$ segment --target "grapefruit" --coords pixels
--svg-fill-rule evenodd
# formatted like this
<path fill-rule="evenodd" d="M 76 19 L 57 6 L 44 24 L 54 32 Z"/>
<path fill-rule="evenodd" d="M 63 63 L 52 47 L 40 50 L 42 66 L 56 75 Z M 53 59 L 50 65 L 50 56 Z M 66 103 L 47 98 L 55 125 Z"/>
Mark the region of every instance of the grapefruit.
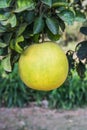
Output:
<path fill-rule="evenodd" d="M 68 72 L 68 63 L 67 58 L 64 52 L 59 46 L 58 44 L 51 42 L 46 42 L 42 43 L 39 43 L 31 45 L 27 48 L 24 51 L 21 55 L 20 57 L 18 66 L 19 70 L 19 74 L 23 82 L 29 87 L 33 89 L 46 91 L 51 90 L 52 90 L 59 87 L 63 84 L 66 79 Z"/>

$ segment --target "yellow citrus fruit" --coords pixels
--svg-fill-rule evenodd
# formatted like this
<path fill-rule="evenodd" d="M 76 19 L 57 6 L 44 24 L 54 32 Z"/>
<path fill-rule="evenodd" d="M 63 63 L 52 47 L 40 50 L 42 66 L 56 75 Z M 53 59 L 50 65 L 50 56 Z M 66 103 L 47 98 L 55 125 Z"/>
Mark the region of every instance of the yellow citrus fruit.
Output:
<path fill-rule="evenodd" d="M 46 91 L 54 89 L 58 87 L 60 87 L 60 85 L 62 85 L 66 78 L 68 73 L 68 63 L 67 58 L 64 52 L 56 43 L 50 42 L 43 42 L 45 43 L 40 43 L 31 45 L 27 48 L 24 51 L 20 57 L 19 62 L 19 74 L 24 83 L 29 87 L 33 89 L 39 90 L 43 90 Z"/>

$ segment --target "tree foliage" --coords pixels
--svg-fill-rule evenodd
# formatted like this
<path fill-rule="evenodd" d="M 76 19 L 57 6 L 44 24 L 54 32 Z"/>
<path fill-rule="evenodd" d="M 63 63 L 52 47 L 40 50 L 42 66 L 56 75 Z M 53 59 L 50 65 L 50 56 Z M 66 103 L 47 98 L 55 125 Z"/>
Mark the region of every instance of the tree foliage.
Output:
<path fill-rule="evenodd" d="M 26 47 L 33 43 L 38 42 L 42 42 L 45 40 L 45 36 L 46 37 L 53 41 L 58 41 L 60 38 L 65 29 L 66 25 L 66 24 L 73 25 L 74 21 L 80 22 L 84 22 L 83 27 L 81 27 L 80 32 L 84 34 L 85 35 L 87 35 L 86 12 L 82 4 L 83 1 L 77 0 L 15 0 L 0 0 L 0 63 L 2 64 L 5 71 L 10 72 L 13 70 L 14 65 L 18 60 L 20 55 Z M 87 41 L 83 41 L 76 46 L 75 52 L 71 51 L 67 51 L 67 56 L 69 60 L 70 66 L 72 68 L 77 68 L 77 71 L 79 75 L 84 75 L 80 77 L 84 77 L 85 64 L 86 62 L 87 64 Z M 77 56 L 78 62 L 74 59 L 73 58 L 74 52 Z M 79 72 L 81 68 L 84 71 Z M 85 63 L 81 61 L 85 59 Z"/>

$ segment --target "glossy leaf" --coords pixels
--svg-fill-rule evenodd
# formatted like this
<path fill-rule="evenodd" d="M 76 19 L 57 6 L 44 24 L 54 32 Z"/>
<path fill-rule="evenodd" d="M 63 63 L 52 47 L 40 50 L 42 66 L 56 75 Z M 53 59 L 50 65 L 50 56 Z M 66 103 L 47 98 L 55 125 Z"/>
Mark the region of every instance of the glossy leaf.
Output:
<path fill-rule="evenodd" d="M 84 34 L 85 35 L 87 35 L 87 27 L 81 27 L 80 30 L 80 32 Z"/>
<path fill-rule="evenodd" d="M 7 46 L 7 44 L 0 41 L 0 48 L 3 48 Z"/>
<path fill-rule="evenodd" d="M 11 68 L 10 55 L 9 53 L 6 57 L 6 58 L 3 59 L 1 63 L 5 71 L 10 72 L 11 72 L 12 68 Z"/>
<path fill-rule="evenodd" d="M 66 9 L 68 10 L 65 10 L 61 11 L 58 15 L 63 21 L 70 25 L 72 25 L 74 21 L 75 15 L 74 17 L 74 13 L 70 10 Z"/>
<path fill-rule="evenodd" d="M 10 43 L 10 47 L 13 51 L 14 50 L 19 53 L 22 53 L 23 50 L 19 44 L 19 43 L 24 41 L 24 40 L 23 36 L 21 36 L 16 39 L 12 39 Z"/>
<path fill-rule="evenodd" d="M 50 7 L 52 6 L 52 0 L 41 0 L 42 2 Z"/>
<path fill-rule="evenodd" d="M 42 16 L 39 17 L 35 19 L 37 20 L 35 20 L 33 30 L 33 34 L 37 34 L 41 32 L 43 30 L 44 26 L 44 21 Z"/>
<path fill-rule="evenodd" d="M 24 0 L 20 1 L 22 0 L 17 0 L 17 4 L 15 12 L 18 12 L 16 13 L 21 12 L 25 10 L 31 10 L 35 8 L 35 2 L 34 4 L 33 0 Z"/>
<path fill-rule="evenodd" d="M 54 2 L 52 5 L 52 7 L 56 8 L 59 7 L 64 6 L 68 6 L 70 4 L 66 2 L 62 2 L 56 1 L 58 2 Z"/>
<path fill-rule="evenodd" d="M 8 19 L 7 18 L 5 15 L 0 13 L 0 21 Z"/>
<path fill-rule="evenodd" d="M 10 18 L 5 21 L 2 21 L 1 24 L 5 26 L 6 25 L 10 24 L 12 26 L 10 27 L 15 27 L 16 25 L 17 19 L 16 21 L 16 16 L 17 15 L 13 14 L 9 17 Z"/>
<path fill-rule="evenodd" d="M 8 20 L 11 25 L 11 27 L 15 27 L 17 23 L 16 19 L 16 15 L 14 14 L 12 14 L 10 18 Z"/>
<path fill-rule="evenodd" d="M 55 35 L 58 34 L 59 29 L 59 25 L 58 21 L 54 18 L 47 17 L 46 20 L 47 27 L 48 27 L 51 32 Z"/>
<path fill-rule="evenodd" d="M 6 8 L 10 6 L 11 0 L 0 0 L 0 8 Z"/>
<path fill-rule="evenodd" d="M 78 43 L 75 49 L 77 55 L 80 60 L 85 60 L 83 59 L 87 58 L 87 41 L 83 41 L 79 43 Z"/>
<path fill-rule="evenodd" d="M 22 53 L 23 49 L 20 47 L 19 43 L 24 41 L 24 40 L 23 36 L 21 36 L 17 38 L 15 46 L 15 50 L 19 53 Z"/>

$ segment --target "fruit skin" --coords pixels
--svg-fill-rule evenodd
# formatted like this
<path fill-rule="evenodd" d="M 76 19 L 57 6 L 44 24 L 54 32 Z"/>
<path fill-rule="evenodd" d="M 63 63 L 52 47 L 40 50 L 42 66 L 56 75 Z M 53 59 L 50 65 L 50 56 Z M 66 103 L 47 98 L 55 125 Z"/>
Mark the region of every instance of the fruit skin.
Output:
<path fill-rule="evenodd" d="M 67 58 L 64 52 L 58 45 L 58 44 L 51 42 L 43 42 L 45 43 L 40 43 L 31 45 L 27 48 L 24 51 L 20 57 L 18 66 L 19 70 L 19 74 L 23 82 L 29 87 L 33 89 L 47 91 L 52 90 L 59 87 L 63 84 L 67 77 L 68 71 L 68 63 Z"/>

